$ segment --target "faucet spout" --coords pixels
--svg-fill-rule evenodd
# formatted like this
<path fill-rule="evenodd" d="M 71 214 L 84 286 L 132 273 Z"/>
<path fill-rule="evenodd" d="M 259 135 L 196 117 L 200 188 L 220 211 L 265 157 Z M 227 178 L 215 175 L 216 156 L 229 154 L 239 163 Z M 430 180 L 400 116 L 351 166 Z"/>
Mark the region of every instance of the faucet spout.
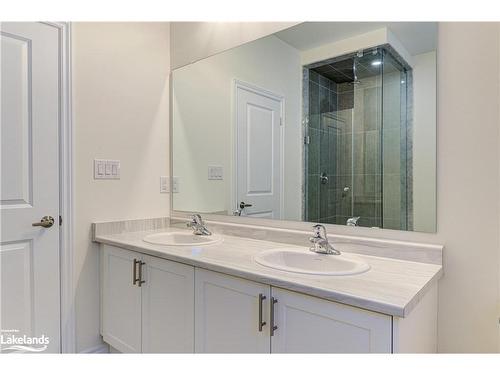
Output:
<path fill-rule="evenodd" d="M 361 218 L 358 216 L 354 217 L 352 217 L 347 219 L 346 225 L 349 226 L 358 226 L 358 220 Z"/>
<path fill-rule="evenodd" d="M 211 231 L 209 231 L 206 227 L 204 222 L 200 214 L 193 214 L 191 218 L 191 221 L 187 223 L 187 226 L 193 229 L 193 234 L 198 235 L 204 235 L 208 236 L 212 235 Z"/>
<path fill-rule="evenodd" d="M 313 226 L 313 236 L 308 239 L 312 244 L 309 250 L 317 253 L 324 254 L 341 255 L 340 251 L 334 248 L 329 242 L 327 237 L 326 228 L 322 224 L 317 224 Z"/>

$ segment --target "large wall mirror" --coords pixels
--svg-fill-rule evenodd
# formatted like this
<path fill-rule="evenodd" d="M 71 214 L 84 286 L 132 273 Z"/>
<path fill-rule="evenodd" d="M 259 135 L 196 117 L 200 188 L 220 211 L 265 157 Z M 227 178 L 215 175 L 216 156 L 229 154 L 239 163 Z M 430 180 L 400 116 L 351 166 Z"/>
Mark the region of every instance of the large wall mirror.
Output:
<path fill-rule="evenodd" d="M 172 78 L 173 210 L 228 215 L 429 232 L 436 231 L 436 67 L 437 23 L 306 22 L 264 38 L 243 45 L 174 70 Z"/>

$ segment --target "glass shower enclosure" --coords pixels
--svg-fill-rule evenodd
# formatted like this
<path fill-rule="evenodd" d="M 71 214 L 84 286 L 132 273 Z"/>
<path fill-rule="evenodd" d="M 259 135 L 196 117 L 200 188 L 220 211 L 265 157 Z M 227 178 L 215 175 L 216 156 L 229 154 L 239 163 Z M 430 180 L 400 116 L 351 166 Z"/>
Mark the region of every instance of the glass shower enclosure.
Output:
<path fill-rule="evenodd" d="M 411 176 L 411 107 L 411 68 L 389 44 L 361 51 L 327 60 L 304 67 L 304 164 L 304 217 L 306 221 L 344 225 L 348 223 L 363 226 L 406 230 L 412 227 Z"/>

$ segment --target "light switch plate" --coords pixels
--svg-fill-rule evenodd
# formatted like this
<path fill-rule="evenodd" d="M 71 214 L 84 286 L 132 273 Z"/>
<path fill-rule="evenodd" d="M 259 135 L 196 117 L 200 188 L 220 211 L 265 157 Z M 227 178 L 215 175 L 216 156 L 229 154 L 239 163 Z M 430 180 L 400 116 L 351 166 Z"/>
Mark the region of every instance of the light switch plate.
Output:
<path fill-rule="evenodd" d="M 160 176 L 160 193 L 169 193 L 170 191 L 170 180 L 168 176 Z"/>
<path fill-rule="evenodd" d="M 116 160 L 94 159 L 94 179 L 120 179 L 120 160 Z"/>
<path fill-rule="evenodd" d="M 218 165 L 209 165 L 208 168 L 208 180 L 223 180 L 223 167 Z"/>

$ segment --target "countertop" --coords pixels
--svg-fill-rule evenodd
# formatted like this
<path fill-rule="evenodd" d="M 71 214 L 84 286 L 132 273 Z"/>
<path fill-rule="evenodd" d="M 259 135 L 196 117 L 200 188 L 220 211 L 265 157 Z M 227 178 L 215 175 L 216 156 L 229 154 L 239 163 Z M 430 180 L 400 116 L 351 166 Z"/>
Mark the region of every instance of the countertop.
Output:
<path fill-rule="evenodd" d="M 129 232 L 117 234 L 97 235 L 94 240 L 99 243 L 116 246 L 141 253 L 174 261 L 274 286 L 381 313 L 398 317 L 406 317 L 427 291 L 442 276 L 442 265 L 431 264 L 365 255 L 357 255 L 371 266 L 370 270 L 361 274 L 345 276 L 322 276 L 292 273 L 273 269 L 257 264 L 252 258 L 261 251 L 276 248 L 302 248 L 298 246 L 281 243 L 224 235 L 224 241 L 214 245 L 192 247 L 182 246 L 167 246 L 150 244 L 143 241 L 143 237 L 148 234 L 169 231 L 179 231 L 179 229 L 163 229 L 150 231 Z M 343 244 L 336 244 L 341 251 Z"/>

